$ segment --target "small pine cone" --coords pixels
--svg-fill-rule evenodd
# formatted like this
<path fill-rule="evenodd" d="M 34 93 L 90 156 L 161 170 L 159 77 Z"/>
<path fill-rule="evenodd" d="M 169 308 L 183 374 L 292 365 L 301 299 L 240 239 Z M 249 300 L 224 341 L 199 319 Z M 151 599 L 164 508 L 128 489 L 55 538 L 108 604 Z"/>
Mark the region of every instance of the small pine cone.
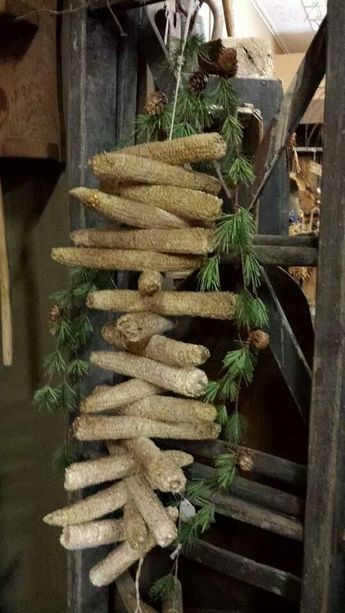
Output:
<path fill-rule="evenodd" d="M 256 349 L 261 350 L 267 348 L 270 342 L 270 338 L 268 334 L 265 332 L 261 330 L 255 330 L 251 332 L 250 333 L 248 339 L 250 345 Z"/>
<path fill-rule="evenodd" d="M 189 81 L 189 86 L 192 93 L 197 94 L 204 90 L 206 87 L 208 82 L 208 78 L 206 74 L 204 72 L 200 71 L 196 71 L 190 76 Z"/>
<path fill-rule="evenodd" d="M 51 328 L 61 317 L 61 312 L 57 304 L 53 305 L 49 312 L 48 325 Z"/>
<path fill-rule="evenodd" d="M 167 97 L 165 93 L 160 91 L 158 91 L 153 93 L 148 97 L 147 102 L 144 108 L 147 114 L 151 116 L 155 116 L 163 114 L 165 110 L 168 101 Z"/>
<path fill-rule="evenodd" d="M 237 54 L 236 49 L 230 48 L 225 48 L 220 54 L 217 61 L 218 73 L 219 76 L 227 79 L 235 77 L 238 67 Z"/>

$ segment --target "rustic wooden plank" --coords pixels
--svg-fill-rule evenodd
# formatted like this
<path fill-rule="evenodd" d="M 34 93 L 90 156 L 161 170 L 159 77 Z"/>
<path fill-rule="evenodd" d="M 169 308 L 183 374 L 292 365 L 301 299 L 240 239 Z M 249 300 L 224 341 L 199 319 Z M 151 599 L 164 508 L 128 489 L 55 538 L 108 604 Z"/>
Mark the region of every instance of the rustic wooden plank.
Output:
<path fill-rule="evenodd" d="M 218 455 L 233 452 L 238 454 L 237 466 L 245 466 L 247 471 L 253 473 L 288 484 L 304 488 L 306 484 L 306 467 L 295 462 L 274 456 L 264 452 L 237 445 L 230 445 L 224 441 L 220 440 L 213 441 L 179 441 L 177 446 L 181 449 L 192 454 L 198 458 L 215 459 Z M 176 441 L 164 441 L 165 446 L 172 448 L 176 448 Z"/>
<path fill-rule="evenodd" d="M 293 495 L 257 482 L 236 476 L 233 481 L 229 490 L 230 494 L 242 499 L 279 512 L 296 517 L 303 517 L 305 504 L 301 498 Z M 187 471 L 188 477 L 194 479 L 200 478 L 207 479 L 215 477 L 215 469 L 206 465 L 195 462 Z"/>
<path fill-rule="evenodd" d="M 304 569 L 301 612 L 323 613 L 327 612 L 338 613 L 344 610 L 345 588 L 345 558 L 339 540 L 344 528 L 345 510 L 345 389 L 344 381 L 345 361 L 344 329 L 345 325 L 345 178 L 344 168 L 345 146 L 345 66 L 343 60 L 343 44 L 345 28 L 345 4 L 340 0 L 328 0 L 327 83 L 326 87 L 322 192 L 323 206 L 321 215 L 319 247 L 318 289 L 316 307 L 314 367 L 310 424 L 307 503 L 306 512 L 306 530 L 304 546 Z"/>
<path fill-rule="evenodd" d="M 287 267 L 298 266 L 303 266 L 312 267 L 317 266 L 317 249 L 313 247 L 276 245 L 270 245 L 256 244 L 254 247 L 254 253 L 262 265 Z M 231 254 L 224 254 L 222 257 L 222 261 L 226 263 L 233 263 L 237 258 Z"/>
<path fill-rule="evenodd" d="M 318 244 L 318 237 L 313 234 L 304 234 L 291 236 L 287 235 L 277 235 L 261 234 L 257 234 L 254 238 L 254 244 L 257 245 L 287 247 L 297 247 L 317 248 Z"/>
<path fill-rule="evenodd" d="M 64 23 L 63 66 L 68 99 L 67 104 L 67 134 L 68 186 L 93 185 L 94 179 L 89 171 L 87 162 L 89 157 L 95 153 L 115 146 L 117 95 L 117 34 L 114 30 L 114 24 L 109 14 L 100 20 L 90 18 L 86 11 L 79 11 L 68 16 Z M 67 609 L 69 613 L 108 613 L 109 588 L 96 588 L 90 583 L 88 575 L 91 567 L 107 554 L 108 548 L 107 547 L 67 553 L 68 564 L 68 600 Z M 105 223 L 90 211 L 86 210 L 75 202 L 71 202 L 70 211 L 70 229 L 96 226 Z M 93 369 L 90 374 L 82 383 L 79 390 L 81 396 L 88 394 L 99 383 L 112 382 L 112 377 Z M 97 329 L 107 321 L 101 314 L 91 314 L 92 325 Z M 94 349 L 105 348 L 99 335 L 95 335 L 92 342 Z M 93 455 L 96 446 L 87 445 L 88 454 Z M 79 6 L 79 0 L 74 0 L 73 6 Z"/>
<path fill-rule="evenodd" d="M 230 494 L 225 494 L 218 492 L 212 492 L 207 498 L 215 504 L 216 510 L 219 514 L 256 527 L 297 541 L 302 541 L 303 537 L 303 525 L 299 520 L 270 510 L 240 499 Z"/>
<path fill-rule="evenodd" d="M 284 98 L 279 112 L 272 121 L 256 154 L 254 168 L 256 179 L 252 191 L 253 196 L 248 208 L 253 208 L 261 194 L 271 175 L 277 162 L 282 155 L 288 143 L 290 137 L 296 129 L 306 110 L 313 96 L 324 76 L 326 68 L 326 18 L 313 40 Z"/>
<path fill-rule="evenodd" d="M 290 600 L 295 601 L 299 600 L 301 582 L 299 578 L 292 574 L 269 566 L 230 551 L 225 550 L 199 539 L 194 547 L 183 555 L 223 574 L 240 580 L 251 585 L 258 587 Z"/>

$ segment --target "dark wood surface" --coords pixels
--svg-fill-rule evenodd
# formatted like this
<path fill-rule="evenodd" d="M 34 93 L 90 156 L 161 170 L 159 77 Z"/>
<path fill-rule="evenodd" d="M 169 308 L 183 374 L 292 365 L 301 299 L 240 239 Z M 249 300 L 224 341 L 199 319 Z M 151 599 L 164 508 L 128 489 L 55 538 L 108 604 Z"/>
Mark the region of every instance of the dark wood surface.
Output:
<path fill-rule="evenodd" d="M 198 458 L 204 458 L 212 460 L 221 454 L 225 454 L 232 451 L 239 454 L 251 468 L 249 474 L 255 474 L 282 482 L 283 483 L 297 486 L 303 489 L 306 484 L 306 467 L 302 465 L 283 458 L 277 457 L 261 451 L 237 445 L 230 445 L 224 441 L 219 440 L 213 441 L 180 441 L 178 446 L 182 449 L 194 455 Z M 172 448 L 176 448 L 176 441 L 166 441 L 166 445 Z"/>
<path fill-rule="evenodd" d="M 345 313 L 345 175 L 344 170 L 345 148 L 345 66 L 343 60 L 343 45 L 345 30 L 345 4 L 340 0 L 328 0 L 327 84 L 326 89 L 322 198 L 319 249 L 318 287 L 316 309 L 314 366 L 310 426 L 308 475 L 303 592 L 301 612 L 306 613 L 339 613 L 344 611 L 345 595 L 345 572 L 344 553 L 340 549 L 340 535 L 344 529 L 345 511 L 345 352 L 344 335 Z"/>
<path fill-rule="evenodd" d="M 300 592 L 300 579 L 294 575 L 255 561 L 241 555 L 225 550 L 205 541 L 199 540 L 194 548 L 186 554 L 190 558 L 222 573 L 231 577 L 239 579 L 247 583 L 261 588 L 291 600 L 298 601 Z"/>
<path fill-rule="evenodd" d="M 235 496 L 248 502 L 252 502 L 260 506 L 295 517 L 303 517 L 304 513 L 304 501 L 300 498 L 296 496 L 258 482 L 246 479 L 237 475 L 231 484 L 230 493 Z M 187 472 L 189 478 L 196 479 L 214 479 L 215 475 L 215 469 L 209 466 L 195 462 Z"/>

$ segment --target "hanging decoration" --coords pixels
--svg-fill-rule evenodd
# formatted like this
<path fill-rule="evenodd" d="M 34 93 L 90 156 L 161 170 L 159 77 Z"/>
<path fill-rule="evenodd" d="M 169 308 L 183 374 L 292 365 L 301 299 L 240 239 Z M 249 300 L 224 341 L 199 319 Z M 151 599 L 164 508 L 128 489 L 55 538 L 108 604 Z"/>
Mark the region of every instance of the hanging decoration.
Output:
<path fill-rule="evenodd" d="M 70 192 L 85 206 L 125 227 L 81 229 L 70 234 L 74 246 L 52 249 L 53 259 L 72 268 L 72 300 L 58 302 L 52 313 L 52 329 L 58 340 L 57 350 L 71 347 L 77 361 L 79 347 L 65 340 L 75 334 L 75 295 L 84 308 L 120 313 L 120 318 L 102 328 L 102 337 L 116 350 L 91 352 L 90 362 L 106 370 L 128 378 L 115 386 L 99 386 L 82 401 L 72 427 L 75 441 L 103 441 L 107 453 L 96 459 L 72 460 L 65 473 L 65 487 L 68 491 L 111 482 L 115 483 L 73 504 L 53 512 L 43 518 L 47 523 L 62 527 L 61 544 L 69 550 L 117 543 L 116 547 L 90 571 L 90 581 L 97 587 L 119 580 L 131 583 L 130 592 L 138 610 L 153 610 L 140 600 L 139 577 L 143 559 L 154 546 L 175 546 L 171 571 L 152 586 L 151 597 L 162 601 L 163 611 L 182 610 L 182 588 L 177 576 L 179 555 L 216 521 L 212 490 L 228 490 L 236 473 L 236 452 L 230 452 L 217 458 L 214 479 L 188 483 L 182 469 L 193 462 L 193 457 L 177 449 L 164 451 L 151 438 L 201 440 L 214 439 L 221 435 L 233 443 L 240 443 L 246 425 L 239 411 L 240 390 L 252 382 L 259 351 L 269 344 L 267 311 L 256 294 L 262 272 L 253 250 L 255 223 L 253 215 L 239 205 L 239 186 L 253 181 L 252 167 L 243 143 L 243 130 L 237 111 L 238 102 L 229 79 L 236 73 L 236 56 L 232 50 L 225 50 L 219 40 L 206 43 L 195 35 L 184 38 L 175 58 L 181 74 L 172 102 L 161 91 L 150 96 L 143 116 L 138 119 L 138 131 L 158 140 L 95 156 L 90 161 L 90 168 L 99 181 L 99 189 L 79 187 Z M 210 356 L 206 346 L 177 341 L 167 336 L 182 315 L 235 321 L 239 330 L 234 349 L 225 354 L 219 380 L 209 382 L 202 366 Z M 234 254 L 242 270 L 241 286 L 236 294 L 221 289 L 220 261 L 224 253 Z M 185 275 L 199 270 L 199 292 L 165 291 L 163 281 L 165 273 L 184 271 Z M 127 270 L 139 273 L 137 290 L 109 288 L 110 271 Z M 51 389 L 36 392 L 36 402 L 53 410 L 60 404 L 60 391 L 51 401 Z M 65 377 L 72 367 L 54 356 L 52 371 Z M 163 503 L 160 492 L 178 497 L 180 504 Z M 137 561 L 139 565 L 135 585 L 126 571 Z M 69 335 L 60 321 L 62 315 L 71 321 Z M 228 211 L 223 211 L 220 189 L 227 195 Z M 73 286 L 74 275 L 85 275 L 86 282 Z M 162 140 L 170 134 L 174 140 Z M 110 513 L 113 519 L 101 519 Z"/>

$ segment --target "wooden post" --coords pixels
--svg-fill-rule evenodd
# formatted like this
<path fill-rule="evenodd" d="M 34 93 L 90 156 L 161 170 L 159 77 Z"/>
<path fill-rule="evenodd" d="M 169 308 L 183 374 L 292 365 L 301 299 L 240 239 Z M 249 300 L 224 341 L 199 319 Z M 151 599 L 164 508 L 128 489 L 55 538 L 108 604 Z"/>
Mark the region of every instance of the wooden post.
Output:
<path fill-rule="evenodd" d="M 2 192 L 1 179 L 0 182 L 0 289 L 1 311 L 2 348 L 2 352 L 3 364 L 6 366 L 12 366 L 12 360 L 13 346 L 12 339 L 12 321 L 10 295 L 10 285 L 9 268 L 6 243 L 4 205 Z"/>
<path fill-rule="evenodd" d="M 301 612 L 306 613 L 339 613 L 344 610 L 345 584 L 345 561 L 341 540 L 345 517 L 345 389 L 344 378 L 345 356 L 344 332 L 345 316 L 345 175 L 344 171 L 345 139 L 345 66 L 342 60 L 345 29 L 345 4 L 340 0 L 328 0 L 327 45 L 327 80 L 325 110 L 323 179 L 322 188 L 322 207 L 319 244 L 318 286 L 316 309 L 314 366 L 310 424 L 307 502 L 305 523 L 304 568 Z"/>
<path fill-rule="evenodd" d="M 67 140 L 68 188 L 82 185 L 95 186 L 96 182 L 88 170 L 87 160 L 96 153 L 114 148 L 118 142 L 129 137 L 124 133 L 123 126 L 128 129 L 128 135 L 133 133 L 134 118 L 136 110 L 137 54 L 137 15 L 124 15 L 120 21 L 130 35 L 125 40 L 121 39 L 108 10 L 102 15 L 89 15 L 86 8 L 63 17 L 63 66 L 64 86 L 67 96 Z M 88 575 L 91 568 L 108 551 L 99 549 L 68 552 L 67 573 L 67 613 L 108 613 L 109 593 L 108 587 L 96 588 L 90 583 Z M 104 226 L 104 222 L 96 215 L 73 202 L 70 208 L 70 231 L 87 227 Z M 83 381 L 80 391 L 81 396 L 88 395 L 95 386 L 101 383 L 112 383 L 115 378 L 111 375 L 93 373 Z M 104 313 L 91 314 L 93 326 L 98 329 L 108 321 Z M 93 339 L 93 349 L 100 349 L 106 346 L 99 334 L 98 344 Z M 71 0 L 70 8 L 80 8 L 81 0 Z M 69 498 L 71 502 L 79 498 L 75 494 Z M 119 278 L 116 285 L 121 286 Z"/>

